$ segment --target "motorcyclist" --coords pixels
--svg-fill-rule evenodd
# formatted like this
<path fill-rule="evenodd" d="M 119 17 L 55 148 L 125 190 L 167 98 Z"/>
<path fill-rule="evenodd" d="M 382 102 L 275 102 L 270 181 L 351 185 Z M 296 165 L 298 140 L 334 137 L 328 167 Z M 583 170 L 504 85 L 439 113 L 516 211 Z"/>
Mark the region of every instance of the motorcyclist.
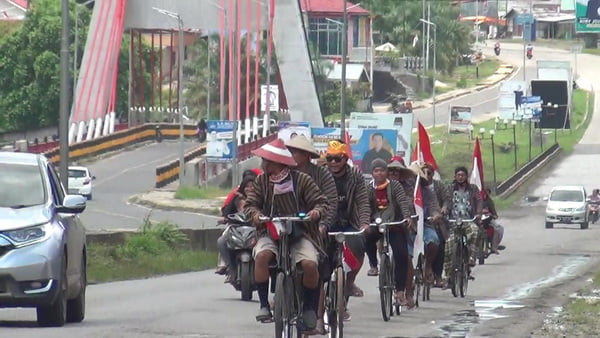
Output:
<path fill-rule="evenodd" d="M 588 196 L 588 197 L 590 200 L 590 202 L 600 202 L 600 189 L 595 189 L 591 192 L 593 193 Z"/>
<path fill-rule="evenodd" d="M 254 189 L 249 194 L 244 207 L 244 212 L 249 220 L 256 226 L 259 238 L 254 248 L 255 270 L 255 280 L 260 303 L 259 311 L 256 317 L 257 321 L 266 322 L 273 320 L 268 299 L 269 264 L 274 260 L 277 254 L 277 244 L 268 234 L 265 223 L 260 219 L 266 215 L 270 217 L 296 215 L 301 212 L 306 212 L 306 217 L 312 222 L 305 224 L 294 224 L 294 230 L 301 234 L 292 240 L 290 248 L 296 264 L 299 264 L 303 272 L 304 299 L 302 316 L 297 325 L 303 331 L 315 330 L 317 318 L 316 314 L 319 298 L 318 245 L 319 235 L 316 223 L 322 216 L 327 214 L 327 199 L 312 178 L 306 174 L 292 169 L 297 164 L 281 139 L 277 139 L 251 152 L 255 155 L 262 158 L 262 165 L 264 173 L 258 176 L 254 182 Z"/>
<path fill-rule="evenodd" d="M 532 56 L 533 48 L 532 44 L 530 43 L 528 43 L 526 47 L 526 53 L 528 56 Z"/>
<path fill-rule="evenodd" d="M 476 262 L 476 253 L 477 255 L 476 241 L 478 233 L 478 227 L 475 223 L 479 223 L 481 218 L 482 210 L 481 195 L 476 185 L 468 183 L 468 170 L 464 166 L 460 166 L 455 169 L 455 175 L 454 180 L 448 188 L 451 194 L 451 208 L 449 212 L 451 219 L 468 219 L 475 218 L 475 222 L 463 224 L 465 231 L 469 253 L 469 275 Z M 446 243 L 445 251 L 444 269 L 447 276 L 450 276 L 453 253 L 455 246 L 455 232 L 452 228 Z"/>
<path fill-rule="evenodd" d="M 227 223 L 227 215 L 234 214 L 243 211 L 244 203 L 248 195 L 253 189 L 253 182 L 256 176 L 246 175 L 239 186 L 231 202 L 222 208 L 222 212 L 223 218 L 222 223 Z M 229 248 L 227 243 L 229 234 L 228 227 L 217 240 L 217 245 L 219 253 L 219 264 L 215 273 L 222 275 L 227 273 L 228 269 L 231 265 L 232 260 Z M 229 277 L 225 280 L 225 283 L 230 282 Z"/>
<path fill-rule="evenodd" d="M 500 53 L 500 43 L 497 41 L 494 46 L 494 51 L 496 55 L 499 55 Z"/>

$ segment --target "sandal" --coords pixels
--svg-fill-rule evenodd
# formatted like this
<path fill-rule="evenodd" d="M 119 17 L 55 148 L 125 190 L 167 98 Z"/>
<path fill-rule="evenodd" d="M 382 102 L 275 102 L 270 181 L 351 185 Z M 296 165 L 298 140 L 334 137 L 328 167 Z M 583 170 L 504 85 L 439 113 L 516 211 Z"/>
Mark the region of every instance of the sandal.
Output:
<path fill-rule="evenodd" d="M 364 296 L 364 292 L 357 286 L 354 284 L 347 286 L 346 294 L 347 296 L 358 297 L 362 297 Z"/>
<path fill-rule="evenodd" d="M 405 295 L 406 303 L 406 305 L 407 309 L 411 309 L 415 308 L 416 305 L 413 292 L 412 291 L 408 292 L 408 290 Z"/>
<path fill-rule="evenodd" d="M 396 304 L 403 306 L 406 306 L 408 303 L 405 296 L 403 291 L 395 291 L 394 294 L 394 296 Z"/>
<path fill-rule="evenodd" d="M 217 268 L 215 272 L 215 274 L 221 275 L 225 275 L 227 273 L 228 267 L 226 266 L 221 266 L 217 267 Z"/>
<path fill-rule="evenodd" d="M 368 270 L 367 275 L 370 276 L 378 276 L 379 272 L 378 274 L 378 268 L 376 267 L 372 267 Z"/>

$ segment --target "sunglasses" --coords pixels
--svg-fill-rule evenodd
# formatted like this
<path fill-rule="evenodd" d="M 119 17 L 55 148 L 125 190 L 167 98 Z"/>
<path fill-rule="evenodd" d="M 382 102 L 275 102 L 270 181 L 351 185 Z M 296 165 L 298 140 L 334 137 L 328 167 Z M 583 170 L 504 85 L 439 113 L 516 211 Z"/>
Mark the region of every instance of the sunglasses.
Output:
<path fill-rule="evenodd" d="M 327 162 L 341 162 L 344 158 L 344 156 L 343 155 L 339 156 L 333 156 L 328 155 L 326 158 Z"/>

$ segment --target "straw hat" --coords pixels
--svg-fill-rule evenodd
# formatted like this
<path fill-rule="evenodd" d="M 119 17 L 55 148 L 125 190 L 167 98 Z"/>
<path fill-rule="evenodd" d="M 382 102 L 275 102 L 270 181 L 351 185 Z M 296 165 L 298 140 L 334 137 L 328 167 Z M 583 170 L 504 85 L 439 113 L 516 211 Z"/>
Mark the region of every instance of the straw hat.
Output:
<path fill-rule="evenodd" d="M 285 142 L 287 147 L 303 151 L 304 151 L 310 154 L 311 158 L 319 158 L 320 156 L 319 152 L 316 149 L 310 140 L 309 140 L 305 135 L 301 134 Z"/>
<path fill-rule="evenodd" d="M 282 139 L 278 139 L 264 145 L 257 149 L 252 151 L 252 155 L 253 154 L 267 160 L 278 163 L 288 166 L 297 166 L 297 164 L 294 160 L 290 151 L 286 148 L 285 144 Z"/>
<path fill-rule="evenodd" d="M 412 170 L 406 167 L 401 157 L 395 156 L 396 157 L 392 157 L 388 163 L 387 168 L 389 170 L 396 170 L 400 172 L 400 178 L 404 179 L 407 178 L 412 177 L 416 175 Z"/>
<path fill-rule="evenodd" d="M 427 175 L 424 173 L 423 168 L 423 167 L 416 163 L 414 163 L 410 165 L 409 168 L 413 173 L 413 175 L 419 175 L 419 177 L 426 179 L 428 179 Z"/>

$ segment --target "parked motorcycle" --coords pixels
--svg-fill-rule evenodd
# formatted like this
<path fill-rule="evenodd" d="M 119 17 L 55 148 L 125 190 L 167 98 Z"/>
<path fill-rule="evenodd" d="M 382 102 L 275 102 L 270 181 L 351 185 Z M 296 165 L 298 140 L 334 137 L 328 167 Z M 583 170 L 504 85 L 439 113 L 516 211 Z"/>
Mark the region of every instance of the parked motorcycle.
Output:
<path fill-rule="evenodd" d="M 594 224 L 598 221 L 600 214 L 599 216 L 600 210 L 600 202 L 592 201 L 588 203 L 588 220 L 593 224 Z"/>
<path fill-rule="evenodd" d="M 244 214 L 236 213 L 227 216 L 228 232 L 228 236 L 227 241 L 228 247 L 231 251 L 232 265 L 229 269 L 229 278 L 230 282 L 237 291 L 241 291 L 241 299 L 247 301 L 251 300 L 253 292 L 257 289 L 254 280 L 254 262 L 252 252 L 257 240 L 255 227 L 247 220 Z"/>

